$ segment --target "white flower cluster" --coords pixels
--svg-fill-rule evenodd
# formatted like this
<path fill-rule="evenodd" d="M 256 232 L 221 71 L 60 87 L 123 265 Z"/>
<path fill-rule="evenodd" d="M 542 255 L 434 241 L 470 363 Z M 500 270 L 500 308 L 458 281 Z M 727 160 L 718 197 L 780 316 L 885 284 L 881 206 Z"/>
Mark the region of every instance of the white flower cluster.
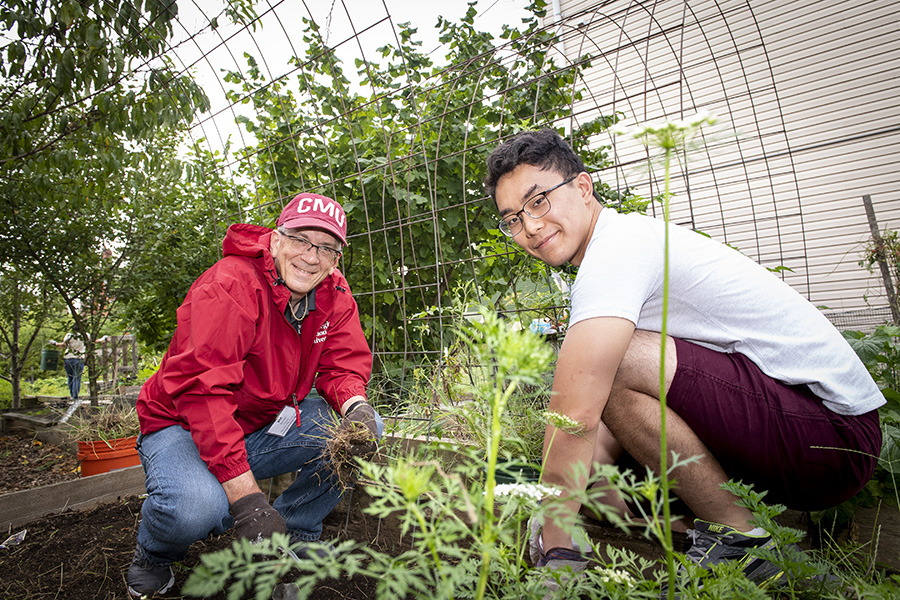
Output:
<path fill-rule="evenodd" d="M 601 580 L 605 583 L 615 583 L 613 584 L 632 586 L 638 582 L 625 571 L 608 568 L 598 567 L 595 569 L 601 573 Z"/>
<path fill-rule="evenodd" d="M 540 484 L 532 483 L 518 483 L 514 484 L 500 484 L 495 487 L 494 492 L 496 497 L 507 496 L 520 498 L 539 502 L 544 498 L 550 496 L 557 496 L 561 493 L 559 489 L 554 488 Z"/>
<path fill-rule="evenodd" d="M 546 421 L 555 427 L 569 433 L 578 433 L 583 429 L 583 425 L 579 422 L 565 415 L 551 411 L 544 411 L 543 415 Z"/>

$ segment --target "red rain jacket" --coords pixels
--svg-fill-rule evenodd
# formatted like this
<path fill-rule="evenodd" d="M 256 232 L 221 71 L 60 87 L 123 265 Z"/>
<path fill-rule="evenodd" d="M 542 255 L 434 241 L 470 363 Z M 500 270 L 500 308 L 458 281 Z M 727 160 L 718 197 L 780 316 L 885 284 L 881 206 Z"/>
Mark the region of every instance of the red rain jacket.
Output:
<path fill-rule="evenodd" d="M 337 412 L 350 397 L 365 394 L 373 359 L 361 328 L 357 306 L 344 277 L 337 269 L 315 289 L 315 308 L 303 322 L 300 336 L 283 315 L 291 294 L 279 280 L 269 248 L 270 229 L 245 223 L 230 226 L 223 243 L 223 257 L 194 282 L 177 314 L 177 328 L 159 369 L 143 386 L 136 404 L 143 435 L 177 424 L 190 431 L 201 456 L 221 483 L 249 471 L 243 436 L 270 424 L 282 408 L 306 397 L 313 385 Z"/>

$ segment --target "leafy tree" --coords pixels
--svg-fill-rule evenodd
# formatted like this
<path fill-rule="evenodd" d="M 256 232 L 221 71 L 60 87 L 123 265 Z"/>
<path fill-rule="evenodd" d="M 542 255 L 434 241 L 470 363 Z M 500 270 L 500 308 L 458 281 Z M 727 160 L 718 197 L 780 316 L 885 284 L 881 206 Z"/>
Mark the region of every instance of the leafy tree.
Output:
<path fill-rule="evenodd" d="M 222 225 L 228 222 L 228 215 L 241 212 L 234 199 L 244 195 L 241 183 L 224 184 L 216 175 L 221 169 L 222 157 L 198 150 L 203 141 L 198 139 L 193 155 L 186 161 L 184 175 L 169 182 L 165 189 L 158 190 L 155 200 L 159 207 L 141 216 L 142 224 L 133 242 L 141 248 L 141 260 L 135 260 L 128 273 L 127 284 L 119 287 L 115 295 L 120 304 L 121 317 L 144 347 L 157 352 L 165 350 L 176 328 L 176 312 L 195 279 L 219 258 L 224 231 Z"/>
<path fill-rule="evenodd" d="M 182 173 L 182 165 L 173 157 L 180 142 L 179 130 L 209 106 L 206 96 L 188 75 L 179 73 L 164 55 L 177 11 L 176 3 L 153 0 L 137 4 L 114 0 L 9 0 L 1 17 L 9 42 L 0 55 L 0 158 L 0 265 L 15 265 L 24 273 L 40 274 L 66 305 L 78 329 L 89 334 L 87 353 L 90 395 L 96 398 L 99 370 L 95 368 L 94 340 L 109 323 L 117 294 L 128 287 L 141 262 L 146 259 L 143 228 L 151 221 Z M 248 2 L 231 3 L 244 10 Z"/>
<path fill-rule="evenodd" d="M 1 114 L 0 162 L 9 172 L 3 175 L 29 175 L 28 168 L 36 161 L 47 161 L 65 150 L 63 143 L 76 132 L 88 133 L 82 140 L 117 149 L 110 135 L 135 140 L 143 138 L 146 131 L 163 126 L 173 126 L 191 118 L 195 108 L 206 108 L 207 99 L 187 75 L 178 75 L 163 55 L 177 10 L 175 3 L 155 0 L 134 4 L 126 0 L 6 0 L 2 19 L 9 42 L 0 55 L 0 70 L 5 78 L 0 97 Z"/>
<path fill-rule="evenodd" d="M 54 298 L 45 282 L 39 278 L 25 274 L 12 265 L 2 269 L 0 280 L 0 343 L 3 349 L 3 362 L 7 363 L 8 380 L 12 389 L 11 408 L 19 408 L 21 404 L 21 377 L 27 360 L 36 341 L 42 332 L 45 323 L 55 307 Z"/>

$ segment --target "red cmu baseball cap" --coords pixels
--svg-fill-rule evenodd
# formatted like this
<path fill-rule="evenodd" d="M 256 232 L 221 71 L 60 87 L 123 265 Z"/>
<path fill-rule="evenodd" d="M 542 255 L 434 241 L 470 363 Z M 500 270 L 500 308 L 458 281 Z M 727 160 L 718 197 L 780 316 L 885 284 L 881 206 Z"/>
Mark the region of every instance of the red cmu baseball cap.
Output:
<path fill-rule="evenodd" d="M 343 245 L 347 245 L 346 237 L 347 225 L 346 215 L 341 205 L 333 199 L 321 195 L 309 193 L 302 193 L 293 198 L 284 208 L 276 222 L 276 226 L 289 229 L 298 228 L 315 228 L 324 230 L 336 236 Z"/>

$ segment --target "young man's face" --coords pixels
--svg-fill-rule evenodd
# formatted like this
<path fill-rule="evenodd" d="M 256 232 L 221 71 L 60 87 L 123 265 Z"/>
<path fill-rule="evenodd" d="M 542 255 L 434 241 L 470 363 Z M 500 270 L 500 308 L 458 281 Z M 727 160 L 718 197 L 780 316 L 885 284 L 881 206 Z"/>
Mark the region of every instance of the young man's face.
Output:
<path fill-rule="evenodd" d="M 271 234 L 270 249 L 278 273 L 291 293 L 292 299 L 300 299 L 312 290 L 335 270 L 337 261 L 333 254 L 326 249 L 340 251 L 342 247 L 338 239 L 332 234 L 316 229 L 303 228 L 286 230 L 286 235 L 276 231 Z M 317 246 L 323 247 L 318 250 L 298 240 L 306 240 Z"/>
<path fill-rule="evenodd" d="M 574 180 L 551 191 L 540 202 L 550 202 L 550 211 L 541 217 L 533 218 L 519 211 L 537 195 L 558 185 L 567 178 L 553 169 L 543 170 L 533 165 L 520 164 L 513 170 L 500 178 L 495 189 L 496 200 L 501 220 L 517 215 L 522 229 L 511 238 L 528 253 L 552 266 L 559 266 L 568 262 L 576 265 L 580 264 L 590 240 L 594 222 L 593 213 L 600 208 L 593 196 L 592 182 L 586 173 L 580 173 Z"/>

